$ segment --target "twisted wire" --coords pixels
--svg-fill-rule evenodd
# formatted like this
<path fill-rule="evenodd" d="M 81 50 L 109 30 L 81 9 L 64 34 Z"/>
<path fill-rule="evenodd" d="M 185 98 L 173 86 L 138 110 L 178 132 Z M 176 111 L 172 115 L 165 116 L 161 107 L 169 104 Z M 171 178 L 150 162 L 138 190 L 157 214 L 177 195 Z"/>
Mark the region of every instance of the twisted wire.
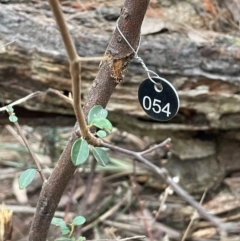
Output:
<path fill-rule="evenodd" d="M 161 77 L 155 72 L 149 69 L 146 65 L 143 60 L 139 55 L 138 57 L 138 52 L 140 45 L 141 41 L 141 37 L 140 35 L 139 42 L 137 48 L 137 50 L 134 49 L 126 38 L 123 34 L 119 27 L 119 18 L 116 23 L 116 27 L 118 31 L 122 37 L 134 53 L 134 58 L 141 63 L 142 66 L 147 73 L 149 79 L 156 85 L 160 85 L 160 84 L 156 82 L 152 79 L 152 76 L 154 77 L 159 79 L 165 82 L 169 82 L 167 80 Z M 151 73 L 152 75 L 151 77 Z"/>

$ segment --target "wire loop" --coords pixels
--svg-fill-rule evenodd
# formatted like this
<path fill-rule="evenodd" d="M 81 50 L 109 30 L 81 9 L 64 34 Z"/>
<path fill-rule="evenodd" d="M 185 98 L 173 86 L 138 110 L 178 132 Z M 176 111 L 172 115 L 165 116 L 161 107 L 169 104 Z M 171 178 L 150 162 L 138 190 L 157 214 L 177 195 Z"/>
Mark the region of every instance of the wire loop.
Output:
<path fill-rule="evenodd" d="M 161 77 L 155 72 L 149 69 L 144 62 L 142 58 L 138 56 L 138 52 L 140 45 L 141 41 L 141 37 L 140 35 L 139 43 L 136 51 L 135 49 L 134 49 L 126 38 L 123 34 L 119 27 L 119 19 L 120 19 L 119 17 L 116 23 L 116 27 L 118 31 L 122 37 L 128 45 L 132 50 L 134 53 L 134 58 L 138 60 L 141 64 L 144 69 L 147 73 L 149 79 L 156 85 L 160 85 L 160 83 L 158 83 L 154 80 L 153 79 L 154 77 L 157 78 L 162 81 L 167 82 L 168 82 L 167 80 Z"/>

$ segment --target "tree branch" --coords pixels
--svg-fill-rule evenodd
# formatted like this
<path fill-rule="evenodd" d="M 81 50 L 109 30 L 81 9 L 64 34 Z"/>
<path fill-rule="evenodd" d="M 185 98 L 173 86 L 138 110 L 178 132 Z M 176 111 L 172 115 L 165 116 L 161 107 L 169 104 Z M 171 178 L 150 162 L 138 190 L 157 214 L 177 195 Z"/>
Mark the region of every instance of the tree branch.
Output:
<path fill-rule="evenodd" d="M 174 181 L 171 177 L 168 172 L 165 168 L 160 168 L 158 167 L 142 156 L 142 153 L 146 153 L 144 152 L 137 152 L 129 150 L 109 144 L 102 141 L 101 146 L 120 152 L 134 157 L 140 162 L 145 164 L 147 166 L 163 179 L 174 191 L 186 201 L 194 208 L 197 210 L 200 215 L 213 224 L 218 228 L 221 230 L 225 230 L 227 231 L 235 228 L 220 222 L 222 221 L 221 220 L 214 216 L 206 212 L 206 210 L 197 202 L 193 199 L 191 195 L 190 195 L 175 182 Z M 166 143 L 166 140 L 165 142 L 162 143 Z M 238 228 L 237 226 L 236 229 Z"/>
<path fill-rule="evenodd" d="M 49 0 L 50 5 L 60 32 L 68 55 L 70 66 L 70 71 L 72 79 L 72 88 L 74 109 L 77 120 L 78 123 L 80 128 L 81 134 L 90 144 L 95 145 L 99 145 L 99 143 L 98 139 L 93 136 L 89 131 L 87 127 L 81 105 L 81 89 L 80 66 L 80 62 L 81 58 L 78 55 L 72 39 L 67 26 L 60 4 L 58 0 Z"/>
<path fill-rule="evenodd" d="M 46 183 L 43 186 L 39 199 L 36 212 L 33 219 L 30 231 L 29 238 L 30 241 L 46 241 L 47 235 L 52 218 L 57 207 L 63 192 L 66 187 L 76 168 L 71 161 L 71 148 L 77 137 L 74 130 L 53 172 Z M 86 117 L 91 107 L 97 104 L 106 107 L 112 93 L 117 85 L 123 78 L 126 67 L 131 60 L 133 56 L 132 50 L 129 47 L 121 37 L 116 29 L 106 51 L 98 74 L 88 95 L 87 100 L 83 108 L 84 114 Z M 125 36 L 134 48 L 136 48 L 138 43 L 141 26 L 144 16 L 148 6 L 149 0 L 137 0 L 139 1 L 126 0 L 121 13 L 119 24 L 119 26 Z"/>

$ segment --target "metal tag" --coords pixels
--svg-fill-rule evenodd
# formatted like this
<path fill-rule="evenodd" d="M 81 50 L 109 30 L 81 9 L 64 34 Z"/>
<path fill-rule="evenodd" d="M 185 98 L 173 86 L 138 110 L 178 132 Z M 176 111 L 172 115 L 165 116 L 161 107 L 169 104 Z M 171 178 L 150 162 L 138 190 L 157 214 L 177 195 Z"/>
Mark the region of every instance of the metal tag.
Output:
<path fill-rule="evenodd" d="M 172 85 L 172 84 L 162 79 L 156 78 L 152 78 L 152 80 L 157 84 L 155 84 L 149 79 L 144 80 L 139 87 L 138 94 L 139 101 L 144 111 L 151 117 L 159 121 L 167 121 L 173 118 L 177 113 L 179 108 L 179 104 L 180 104 L 178 95 L 175 89 Z"/>

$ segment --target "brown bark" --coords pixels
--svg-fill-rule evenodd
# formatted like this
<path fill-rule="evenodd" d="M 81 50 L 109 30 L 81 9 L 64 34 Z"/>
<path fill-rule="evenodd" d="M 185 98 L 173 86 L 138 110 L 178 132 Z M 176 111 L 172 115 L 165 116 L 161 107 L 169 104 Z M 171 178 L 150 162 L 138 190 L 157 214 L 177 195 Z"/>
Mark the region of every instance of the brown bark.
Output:
<path fill-rule="evenodd" d="M 29 240 L 36 241 L 46 240 L 47 234 L 52 218 L 57 207 L 63 192 L 67 184 L 71 178 L 76 168 L 71 161 L 70 154 L 72 145 L 77 138 L 74 131 L 70 139 L 53 172 L 46 183 L 44 183 L 39 199 L 36 212 L 32 224 L 29 237 Z M 106 52 L 107 57 L 103 62 L 92 88 L 88 96 L 84 109 L 86 114 L 93 105 L 99 104 L 105 107 L 111 95 L 118 82 L 123 78 L 122 73 L 127 63 L 129 63 L 131 51 L 124 41 L 115 41 L 119 39 L 119 32 L 115 31 Z M 148 5 L 149 0 L 133 1 L 127 0 L 125 3 L 121 13 L 119 26 L 122 28 L 125 35 L 135 48 L 138 42 L 141 24 Z M 120 67 L 119 76 L 114 74 L 119 71 L 114 68 L 116 68 L 115 63 L 121 60 L 122 64 L 116 66 Z"/>

